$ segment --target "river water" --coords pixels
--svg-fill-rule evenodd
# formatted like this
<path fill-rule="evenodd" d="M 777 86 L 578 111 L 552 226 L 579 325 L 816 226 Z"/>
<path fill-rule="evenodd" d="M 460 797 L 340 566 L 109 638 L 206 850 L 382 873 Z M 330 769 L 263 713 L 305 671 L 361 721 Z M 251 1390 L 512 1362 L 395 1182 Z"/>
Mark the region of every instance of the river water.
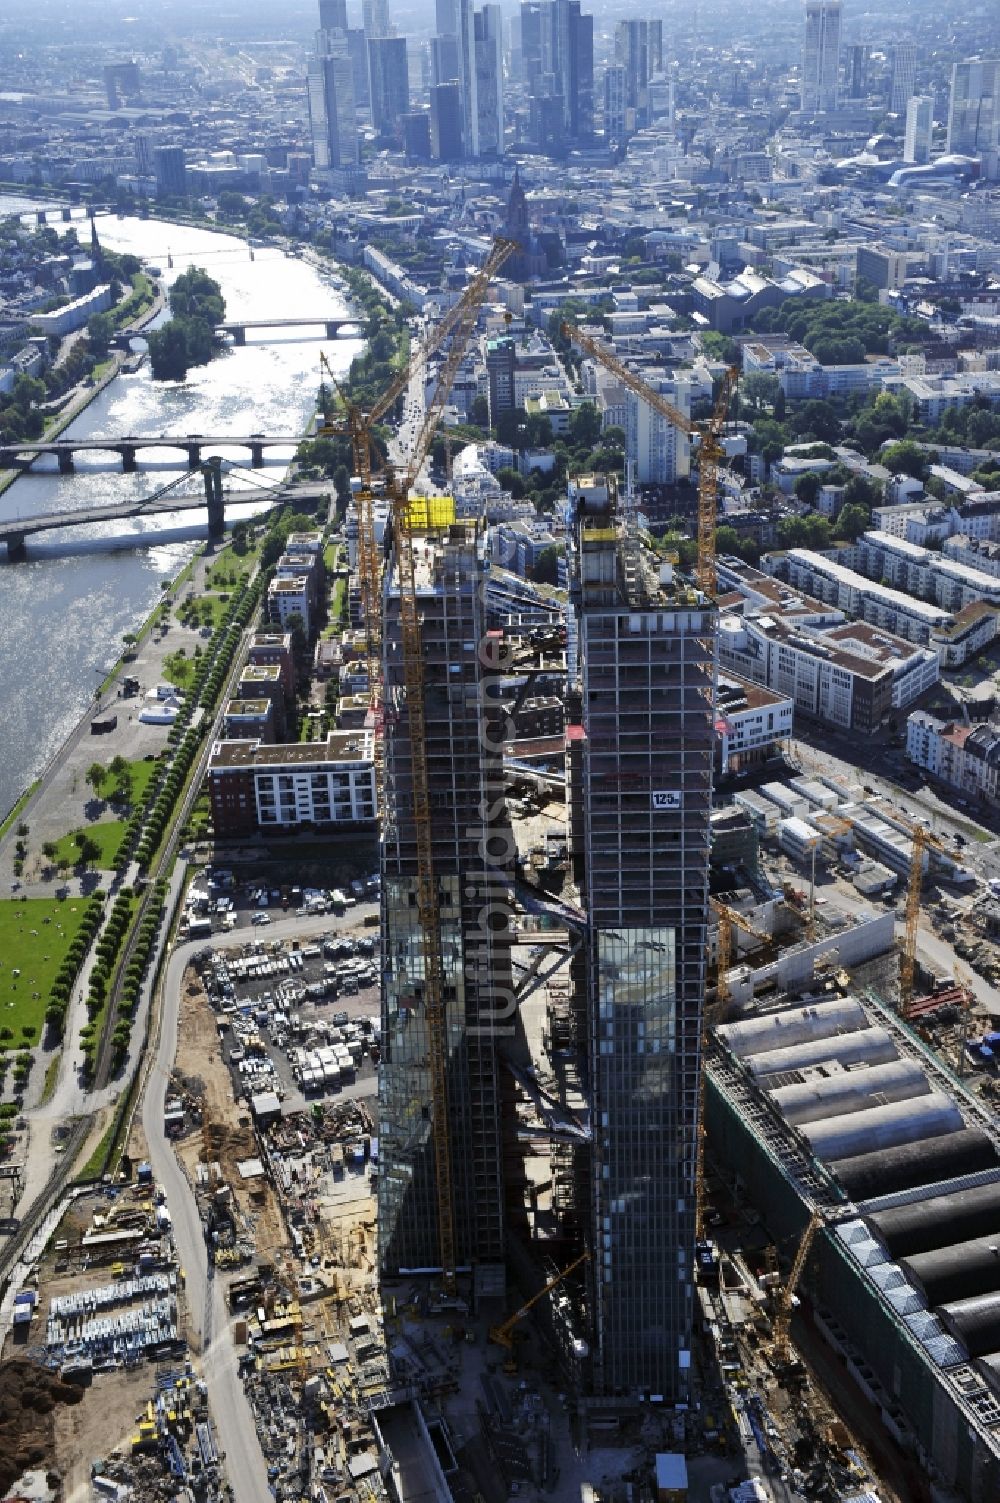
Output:
<path fill-rule="evenodd" d="M 143 621 L 161 594 L 161 582 L 174 576 L 192 554 L 206 527 L 181 512 L 58 532 L 28 542 L 28 562 L 7 564 L 0 546 L 0 819 L 53 755 L 91 701 L 94 690 L 119 655 L 123 635 Z M 303 430 L 316 405 L 321 350 L 339 374 L 362 346 L 357 339 L 322 340 L 322 331 L 249 331 L 247 346 L 230 349 L 180 383 L 153 383 L 147 362 L 138 373 L 118 376 L 65 431 L 65 436 L 296 434 Z M 100 217 L 98 235 L 110 250 L 131 252 L 162 271 L 167 285 L 191 264 L 202 266 L 221 284 L 229 318 L 336 317 L 347 307 L 333 280 L 302 261 L 265 246 L 251 252 L 244 241 L 219 233 L 132 218 Z M 79 454 L 74 476 L 60 476 L 55 459 L 43 458 L 0 497 L 0 519 L 120 502 L 145 496 L 188 472 L 186 455 L 166 448 L 143 451 L 138 472 L 124 476 L 116 454 Z M 284 475 L 293 449 L 267 449 L 264 468 L 251 474 L 231 471 L 226 484 L 253 493 Z M 250 466 L 246 449 L 213 445 L 211 451 L 241 467 Z M 183 481 L 183 494 L 198 494 L 203 484 L 197 473 Z M 28 205 L 0 197 L 0 217 Z M 83 243 L 90 233 L 87 221 L 73 220 Z M 260 509 L 258 505 L 226 510 L 235 517 Z M 49 216 L 61 234 L 65 227 Z"/>

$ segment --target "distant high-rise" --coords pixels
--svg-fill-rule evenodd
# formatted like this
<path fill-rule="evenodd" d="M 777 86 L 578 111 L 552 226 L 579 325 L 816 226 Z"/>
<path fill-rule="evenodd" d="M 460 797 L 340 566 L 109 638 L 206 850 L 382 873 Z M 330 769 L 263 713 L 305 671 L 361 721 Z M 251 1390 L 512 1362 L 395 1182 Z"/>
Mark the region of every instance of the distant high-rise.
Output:
<path fill-rule="evenodd" d="M 345 35 L 332 32 L 321 32 L 327 51 L 317 53 L 309 60 L 307 74 L 307 94 L 314 163 L 318 171 L 326 172 L 356 165 L 360 158 L 353 85 L 353 71 Z"/>
<path fill-rule="evenodd" d="M 429 161 L 431 157 L 430 115 L 425 111 L 415 111 L 405 115 L 402 120 L 404 153 L 411 162 Z"/>
<path fill-rule="evenodd" d="M 423 689 L 420 721 L 427 762 L 446 1030 L 447 1091 L 456 1263 L 503 1290 L 504 1198 L 497 1036 L 508 1025 L 513 1004 L 506 914 L 515 847 L 505 813 L 503 758 L 505 713 L 487 644 L 484 536 L 470 523 L 415 538 L 417 608 L 421 623 Z M 412 731 L 417 715 L 405 691 L 399 567 L 393 557 L 387 570 L 384 595 L 385 779 L 386 814 L 382 842 L 382 1057 L 379 1088 L 379 1267 L 389 1276 L 440 1266 L 432 1095 L 423 945 L 418 916 L 418 872 Z"/>
<path fill-rule="evenodd" d="M 903 115 L 907 110 L 907 101 L 916 93 L 916 75 L 917 49 L 914 42 L 905 41 L 893 45 L 890 50 L 891 71 L 890 76 L 889 109 L 892 114 Z"/>
<path fill-rule="evenodd" d="M 933 123 L 933 96 L 912 95 L 907 102 L 905 131 L 904 162 L 920 165 L 930 162 Z"/>
<path fill-rule="evenodd" d="M 975 155 L 996 149 L 1000 122 L 1000 59 L 973 58 L 954 64 L 952 74 L 947 149 L 949 153 Z"/>
<path fill-rule="evenodd" d="M 407 48 L 405 37 L 369 37 L 368 43 L 370 107 L 373 127 L 380 136 L 396 136 L 400 133 L 402 116 L 409 112 L 409 82 Z"/>
<path fill-rule="evenodd" d="M 626 403 L 627 455 L 635 466 L 636 479 L 642 483 L 671 484 L 688 477 L 690 470 L 690 441 L 677 427 L 636 396 L 628 393 Z M 690 386 L 686 381 L 658 378 L 656 383 L 659 390 L 671 404 L 688 416 L 690 412 Z"/>
<path fill-rule="evenodd" d="M 363 29 L 367 38 L 390 36 L 391 32 L 388 10 L 387 0 L 362 0 Z"/>
<path fill-rule="evenodd" d="M 186 159 L 184 148 L 178 145 L 162 145 L 154 147 L 152 155 L 157 197 L 184 197 L 187 192 Z"/>
<path fill-rule="evenodd" d="M 802 60 L 801 107 L 804 111 L 831 111 L 837 109 L 841 18 L 841 0 L 806 0 L 805 15 L 805 35 Z"/>
<path fill-rule="evenodd" d="M 869 44 L 853 44 L 846 49 L 846 89 L 847 97 L 855 100 L 866 99 L 868 92 L 868 73 L 871 50 Z"/>
<path fill-rule="evenodd" d="M 615 62 L 624 66 L 626 73 L 626 108 L 636 111 L 638 125 L 647 124 L 649 119 L 648 88 L 650 78 L 662 71 L 662 21 L 637 19 L 618 22 L 615 32 Z"/>
<path fill-rule="evenodd" d="M 522 0 L 520 8 L 521 42 L 521 58 L 522 80 L 530 85 L 542 70 L 543 60 L 542 26 L 543 12 L 546 8 L 545 0 Z"/>
<path fill-rule="evenodd" d="M 347 32 L 347 41 L 348 53 L 351 59 L 355 106 L 366 110 L 370 105 L 367 40 L 363 28 L 349 28 Z"/>
<path fill-rule="evenodd" d="M 473 103 L 471 151 L 474 158 L 501 157 L 504 149 L 504 104 L 503 81 L 502 16 L 500 4 L 487 3 L 473 15 L 474 72 L 473 79 Z"/>
<path fill-rule="evenodd" d="M 431 149 L 433 159 L 446 162 L 460 161 L 463 155 L 461 94 L 458 81 L 454 81 L 430 87 L 430 115 Z"/>
<path fill-rule="evenodd" d="M 348 28 L 346 0 L 319 0 L 320 28 L 326 30 L 334 30 L 346 32 Z"/>
<path fill-rule="evenodd" d="M 595 1387 L 598 1393 L 678 1404 L 688 1401 L 692 1373 L 698 1082 L 705 977 L 718 607 L 695 594 L 604 506 L 589 503 L 575 516 L 569 568 L 570 602 L 576 618 L 579 725 L 567 725 L 567 743 L 580 753 L 569 761 L 570 841 L 583 855 L 587 1026 L 593 1136 L 589 1203 Z"/>
<path fill-rule="evenodd" d="M 445 34 L 431 38 L 431 86 L 449 82 L 458 82 L 460 73 L 459 51 L 457 35 Z"/>
<path fill-rule="evenodd" d="M 580 0 L 546 0 L 538 6 L 537 19 L 529 4 L 522 5 L 522 43 L 525 67 L 531 80 L 529 85 L 532 136 L 543 151 L 559 156 L 569 147 L 588 143 L 592 137 L 594 122 L 593 80 L 593 16 L 581 14 Z"/>
<path fill-rule="evenodd" d="M 604 139 L 607 144 L 623 145 L 627 137 L 627 86 L 626 69 L 621 63 L 609 65 L 605 70 L 604 83 Z"/>

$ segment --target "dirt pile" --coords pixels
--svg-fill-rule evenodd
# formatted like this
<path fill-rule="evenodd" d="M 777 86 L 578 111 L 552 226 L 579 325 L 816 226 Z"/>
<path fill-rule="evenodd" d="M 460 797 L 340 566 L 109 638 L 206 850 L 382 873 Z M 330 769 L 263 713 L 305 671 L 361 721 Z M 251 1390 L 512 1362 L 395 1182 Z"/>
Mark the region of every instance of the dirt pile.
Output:
<path fill-rule="evenodd" d="M 76 1404 L 84 1397 L 82 1388 L 61 1381 L 57 1374 L 27 1359 L 16 1358 L 0 1363 L 0 1496 L 4 1495 L 28 1468 L 50 1468 L 54 1457 L 54 1426 L 52 1415 L 57 1404 Z"/>

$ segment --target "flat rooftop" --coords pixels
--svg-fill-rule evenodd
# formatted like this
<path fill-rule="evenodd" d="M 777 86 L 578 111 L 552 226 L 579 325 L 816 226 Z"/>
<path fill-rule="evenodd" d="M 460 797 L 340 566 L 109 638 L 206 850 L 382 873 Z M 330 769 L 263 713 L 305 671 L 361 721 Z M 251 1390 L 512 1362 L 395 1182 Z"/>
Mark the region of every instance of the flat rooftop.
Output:
<path fill-rule="evenodd" d="M 209 769 L 267 767 L 273 770 L 283 767 L 293 768 L 340 762 L 372 761 L 374 749 L 372 735 L 356 730 L 352 731 L 331 732 L 325 741 L 313 743 L 264 744 L 255 739 L 221 740 L 213 746 Z"/>

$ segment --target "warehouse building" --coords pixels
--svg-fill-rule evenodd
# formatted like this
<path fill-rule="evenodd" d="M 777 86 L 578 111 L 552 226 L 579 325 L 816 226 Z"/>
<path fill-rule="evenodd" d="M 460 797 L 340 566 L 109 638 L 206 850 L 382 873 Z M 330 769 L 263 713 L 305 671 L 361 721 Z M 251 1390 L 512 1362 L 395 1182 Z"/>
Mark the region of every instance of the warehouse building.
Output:
<path fill-rule="evenodd" d="M 846 1361 L 846 1370 L 881 1414 L 883 1426 L 919 1461 L 933 1484 L 973 1503 L 992 1503 L 1000 1494 L 1000 1139 L 994 1115 L 948 1073 L 891 1009 L 870 992 L 867 996 L 768 1006 L 716 1029 L 709 1046 L 706 1103 L 709 1155 L 759 1211 L 772 1240 L 793 1247 L 814 1211 L 822 1220 L 798 1290 L 804 1298 L 802 1316 Z"/>

